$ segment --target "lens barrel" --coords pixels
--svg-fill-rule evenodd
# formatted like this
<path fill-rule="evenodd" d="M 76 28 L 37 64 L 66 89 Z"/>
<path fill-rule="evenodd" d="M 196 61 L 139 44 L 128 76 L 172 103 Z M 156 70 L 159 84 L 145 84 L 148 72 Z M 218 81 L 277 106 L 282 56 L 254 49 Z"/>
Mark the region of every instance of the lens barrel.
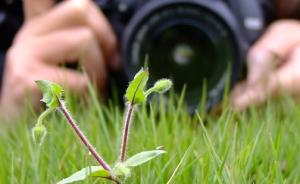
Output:
<path fill-rule="evenodd" d="M 123 57 L 127 72 L 131 76 L 143 65 L 145 57 L 149 55 L 149 69 L 152 77 L 150 82 L 163 77 L 169 77 L 173 79 L 175 90 L 180 92 L 185 84 L 186 86 L 186 100 L 190 108 L 196 108 L 205 89 L 207 93 L 207 108 L 211 107 L 221 100 L 227 81 L 234 84 L 241 70 L 242 60 L 247 46 L 239 30 L 239 26 L 237 21 L 227 6 L 219 1 L 171 0 L 164 0 L 160 1 L 151 1 L 146 4 L 133 16 L 126 29 L 123 37 L 122 44 Z"/>

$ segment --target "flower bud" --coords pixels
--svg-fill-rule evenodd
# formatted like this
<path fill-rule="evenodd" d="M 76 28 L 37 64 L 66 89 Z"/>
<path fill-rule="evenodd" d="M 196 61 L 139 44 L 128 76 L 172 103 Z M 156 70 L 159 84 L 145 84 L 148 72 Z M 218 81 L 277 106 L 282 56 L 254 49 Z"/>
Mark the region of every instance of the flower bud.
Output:
<path fill-rule="evenodd" d="M 45 137 L 46 137 L 47 131 L 45 126 L 43 125 L 36 125 L 32 130 L 32 135 L 34 142 L 40 145 L 42 144 Z"/>
<path fill-rule="evenodd" d="M 126 167 L 123 163 L 117 163 L 114 168 L 113 171 L 113 172 L 118 178 L 125 179 L 125 180 L 130 177 L 131 173 L 131 172 L 130 168 Z"/>
<path fill-rule="evenodd" d="M 163 79 L 159 80 L 155 83 L 153 87 L 153 91 L 163 94 L 161 93 L 164 93 L 169 90 L 172 86 L 173 84 L 171 80 L 167 79 Z"/>

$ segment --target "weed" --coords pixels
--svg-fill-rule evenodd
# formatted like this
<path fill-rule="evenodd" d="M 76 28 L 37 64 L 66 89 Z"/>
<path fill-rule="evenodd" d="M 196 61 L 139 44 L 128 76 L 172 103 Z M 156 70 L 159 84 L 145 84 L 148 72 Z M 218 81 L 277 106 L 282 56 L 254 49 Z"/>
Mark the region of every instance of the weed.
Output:
<path fill-rule="evenodd" d="M 119 160 L 111 167 L 100 154 L 99 154 L 79 127 L 69 111 L 64 101 L 64 91 L 62 87 L 50 81 L 40 80 L 36 82 L 42 91 L 43 93 L 43 97 L 42 101 L 46 104 L 47 108 L 39 117 L 35 126 L 32 130 L 33 140 L 40 146 L 42 145 L 47 131 L 43 123 L 44 118 L 52 112 L 56 110 L 59 110 L 72 128 L 81 141 L 86 147 L 99 164 L 99 166 L 88 166 L 75 173 L 69 177 L 62 180 L 57 184 L 65 184 L 83 180 L 90 176 L 103 178 L 119 183 L 125 182 L 131 175 L 131 168 L 138 166 L 162 154 L 166 153 L 166 151 L 159 149 L 141 152 L 127 159 L 126 158 L 126 153 L 131 123 L 133 115 L 137 105 L 145 103 L 149 95 L 154 92 L 160 93 L 164 93 L 170 89 L 173 83 L 168 79 L 163 79 L 159 80 L 149 89 L 145 91 L 146 86 L 149 76 L 148 70 L 142 68 L 135 76 L 133 80 L 130 83 L 126 91 L 125 97 L 127 101 L 127 115 L 125 115 L 123 132 L 121 144 Z"/>

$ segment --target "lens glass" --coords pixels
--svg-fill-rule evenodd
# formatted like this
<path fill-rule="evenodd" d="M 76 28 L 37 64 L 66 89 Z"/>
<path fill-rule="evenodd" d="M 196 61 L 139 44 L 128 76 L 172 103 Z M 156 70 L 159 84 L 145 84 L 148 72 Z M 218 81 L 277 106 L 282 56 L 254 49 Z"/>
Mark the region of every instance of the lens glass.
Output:
<path fill-rule="evenodd" d="M 205 78 L 210 82 L 215 70 L 215 66 L 212 65 L 212 61 L 217 61 L 214 52 L 214 46 L 208 35 L 201 30 L 191 25 L 186 25 L 180 24 L 171 26 L 165 29 L 158 30 L 152 37 L 151 39 L 145 39 L 143 46 L 143 52 L 141 55 L 148 53 L 151 60 L 149 67 L 151 70 L 151 74 L 156 77 L 166 76 L 171 76 L 176 82 L 176 86 L 177 90 L 180 90 L 184 84 L 188 84 L 189 89 L 199 88 L 202 82 L 201 79 Z"/>

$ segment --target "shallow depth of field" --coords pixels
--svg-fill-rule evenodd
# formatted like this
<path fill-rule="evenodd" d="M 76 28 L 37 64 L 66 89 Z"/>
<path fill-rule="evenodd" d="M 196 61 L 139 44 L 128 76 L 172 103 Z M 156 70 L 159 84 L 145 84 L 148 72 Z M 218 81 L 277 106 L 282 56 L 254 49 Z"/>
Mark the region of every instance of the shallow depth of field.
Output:
<path fill-rule="evenodd" d="M 228 105 L 224 104 L 223 112 L 206 114 L 203 110 L 199 110 L 203 123 L 194 115 L 189 114 L 185 105 L 180 97 L 175 97 L 172 92 L 168 101 L 160 96 L 158 100 L 153 99 L 148 106 L 140 106 L 134 117 L 129 139 L 128 156 L 144 150 L 153 150 L 158 145 L 163 146 L 167 153 L 133 170 L 133 176 L 126 182 L 132 184 L 150 184 L 175 183 L 180 184 L 211 183 L 300 183 L 300 104 L 287 97 L 270 101 L 265 105 L 261 107 L 250 108 L 247 112 L 235 112 Z M 30 130 L 35 123 L 37 115 L 28 107 L 28 112 L 17 122 L 0 123 L 0 184 L 52 184 L 70 175 L 77 170 L 89 165 L 97 165 L 97 163 L 73 133 L 69 126 L 58 113 L 51 116 L 45 124 L 48 130 L 48 134 L 40 150 L 33 142 Z M 80 126 L 97 149 L 110 163 L 118 157 L 120 139 L 124 109 L 115 103 L 101 104 L 95 98 L 91 97 L 88 101 L 84 103 L 72 98 L 67 101 L 72 113 Z M 113 183 L 100 179 L 90 178 L 82 183 Z"/>

